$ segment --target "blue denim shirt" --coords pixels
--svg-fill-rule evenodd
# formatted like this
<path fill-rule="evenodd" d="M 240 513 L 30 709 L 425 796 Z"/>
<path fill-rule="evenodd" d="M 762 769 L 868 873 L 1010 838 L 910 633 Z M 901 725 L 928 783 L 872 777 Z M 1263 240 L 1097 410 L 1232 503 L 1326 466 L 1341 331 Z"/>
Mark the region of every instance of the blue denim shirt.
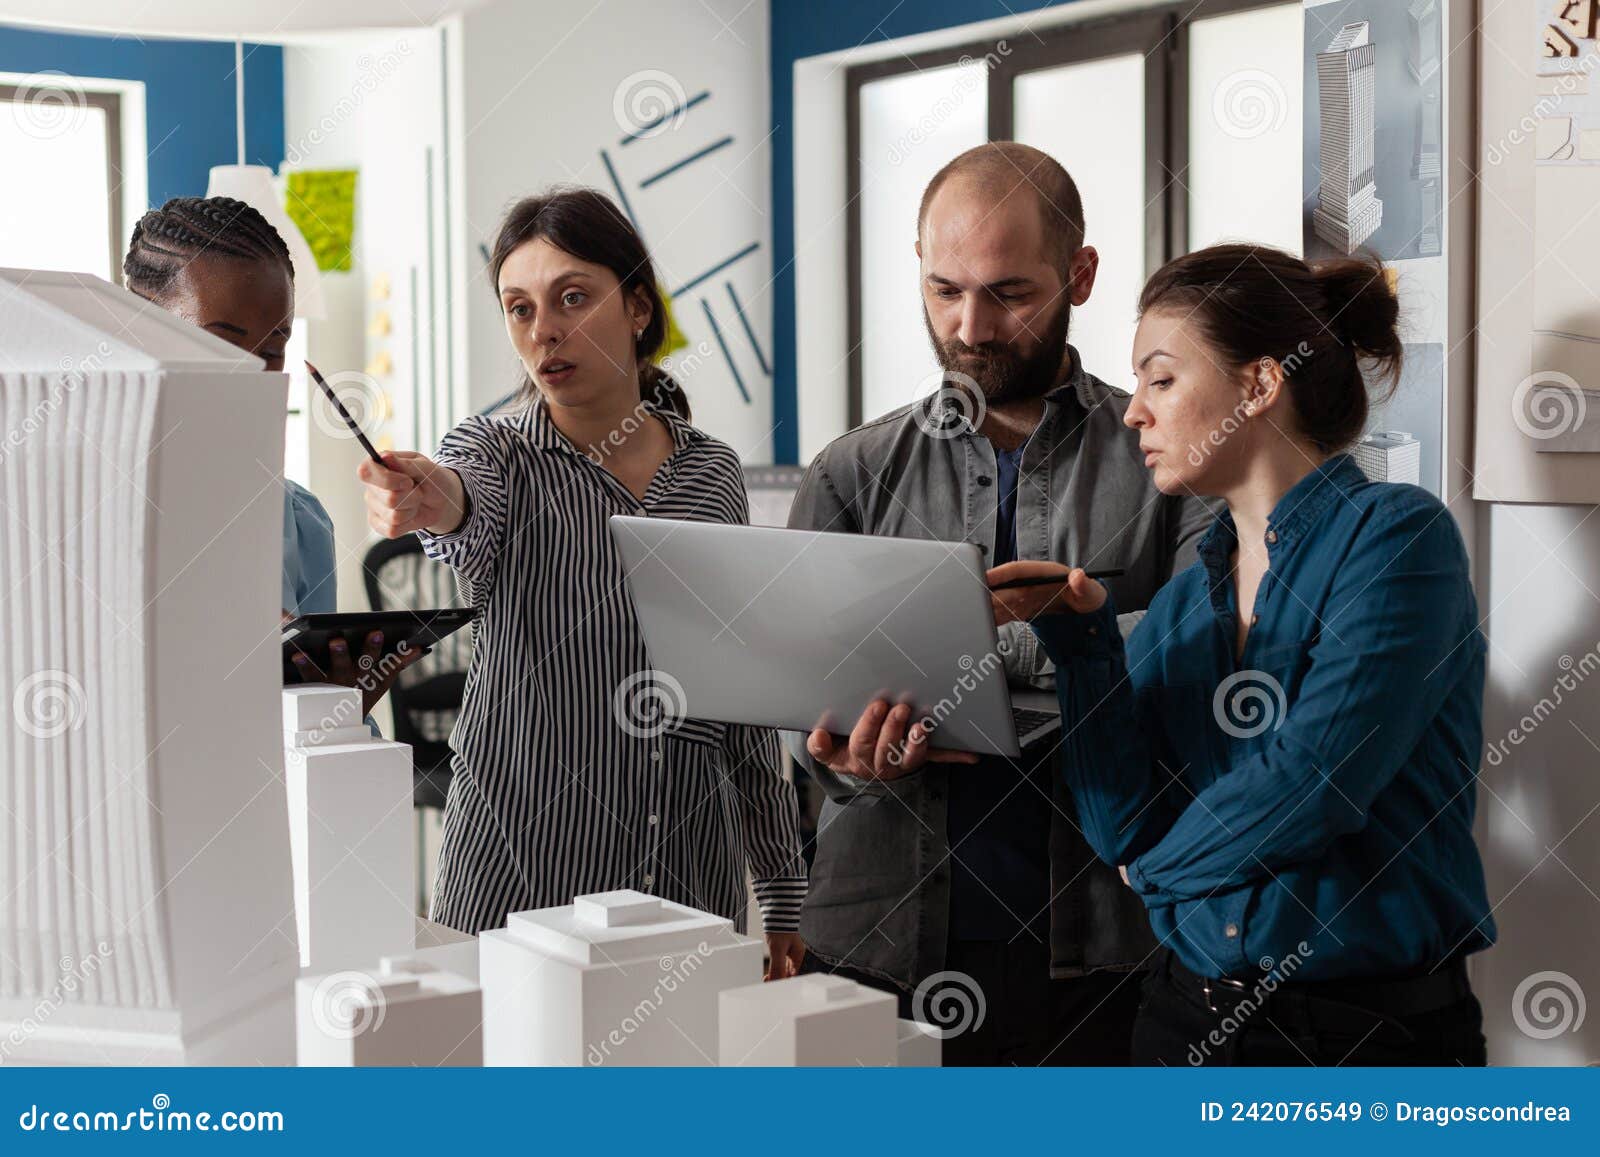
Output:
<path fill-rule="evenodd" d="M 1235 662 L 1237 608 L 1231 557 L 1237 544 L 1231 517 L 1223 515 L 1200 545 L 1200 560 L 1159 592 L 1124 648 L 1109 605 L 1093 615 L 1059 615 L 1037 620 L 1034 631 L 1056 664 L 1066 735 L 1060 764 L 1090 843 L 1106 862 L 1126 865 L 1130 882 L 1149 908 L 1153 930 L 1188 968 L 1205 976 L 1247 978 L 1295 953 L 1297 980 L 1382 976 L 1423 969 L 1492 944 L 1495 934 L 1473 827 L 1486 656 L 1464 548 L 1455 523 L 1438 499 L 1414 486 L 1368 482 L 1350 457 L 1339 454 L 1303 478 L 1276 504 L 1267 526 L 1269 568 L 1260 585 L 1243 657 Z"/>
<path fill-rule="evenodd" d="M 312 493 L 293 481 L 284 479 L 283 571 L 282 576 L 283 609 L 294 615 L 332 612 L 336 610 L 335 547 L 333 524 L 325 509 Z"/>

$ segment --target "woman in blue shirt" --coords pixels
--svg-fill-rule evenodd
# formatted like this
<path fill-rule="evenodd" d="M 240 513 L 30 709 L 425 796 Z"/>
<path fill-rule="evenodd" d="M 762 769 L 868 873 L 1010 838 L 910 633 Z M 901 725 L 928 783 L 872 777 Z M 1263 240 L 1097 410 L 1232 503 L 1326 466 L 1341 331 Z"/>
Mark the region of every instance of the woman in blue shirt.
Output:
<path fill-rule="evenodd" d="M 266 371 L 282 372 L 294 311 L 294 273 L 286 242 L 254 207 L 229 197 L 173 198 L 137 222 L 123 266 L 127 289 L 263 360 Z M 283 617 L 336 611 L 335 553 L 332 521 L 313 493 L 285 478 L 283 542 Z M 364 714 L 371 711 L 412 657 L 391 670 L 382 680 L 361 679 L 347 648 L 336 640 L 326 673 L 304 656 L 296 657 L 303 681 L 329 681 L 363 688 Z M 365 658 L 375 661 L 381 653 L 381 632 L 366 639 Z"/>
<path fill-rule="evenodd" d="M 1440 500 L 1416 486 L 1369 482 L 1344 449 L 1364 431 L 1369 409 L 1362 367 L 1374 381 L 1398 379 L 1397 304 L 1380 264 L 1350 258 L 1314 266 L 1272 249 L 1236 244 L 1195 252 L 1159 270 L 1143 291 L 1133 361 L 1139 384 L 1126 417 L 1161 491 L 1220 497 L 1226 505 L 1192 565 L 1161 591 L 1125 645 L 1105 590 L 1078 570 L 1064 584 L 995 592 L 997 616 L 1028 620 L 1056 664 L 1064 725 L 1061 767 L 1088 840 L 1144 900 L 1162 949 L 1146 982 L 1133 1048 L 1140 1064 L 1485 1064 L 1480 1008 L 1468 985 L 1465 956 L 1492 944 L 1495 932 L 1472 830 L 1486 653 L 1462 538 Z M 991 582 L 1066 571 L 1051 563 L 1015 563 L 990 571 Z"/>

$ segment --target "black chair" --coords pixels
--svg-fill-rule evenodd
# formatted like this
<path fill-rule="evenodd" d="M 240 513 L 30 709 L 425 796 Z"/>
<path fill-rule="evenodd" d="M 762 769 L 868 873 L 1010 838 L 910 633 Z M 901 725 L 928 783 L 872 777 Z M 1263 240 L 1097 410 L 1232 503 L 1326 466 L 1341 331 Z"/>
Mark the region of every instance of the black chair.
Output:
<path fill-rule="evenodd" d="M 467 671 L 472 653 L 471 628 L 465 628 L 437 643 L 430 653 L 401 672 L 388 694 L 394 721 L 394 738 L 413 747 L 413 801 L 416 808 L 444 808 L 452 773 L 449 737 L 461 707 Z M 372 610 L 419 610 L 461 605 L 453 571 L 426 556 L 415 534 L 377 541 L 362 560 L 369 602 Z"/>

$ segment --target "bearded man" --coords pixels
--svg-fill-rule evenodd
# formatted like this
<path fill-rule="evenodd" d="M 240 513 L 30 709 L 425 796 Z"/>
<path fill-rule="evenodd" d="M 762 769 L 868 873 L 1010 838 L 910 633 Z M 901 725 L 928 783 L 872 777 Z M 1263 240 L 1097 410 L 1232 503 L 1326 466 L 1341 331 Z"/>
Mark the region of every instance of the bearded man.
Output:
<path fill-rule="evenodd" d="M 839 437 L 813 459 L 791 511 L 791 528 L 975 543 L 990 566 L 1030 558 L 1122 573 L 1106 581 L 1120 612 L 1141 611 L 1173 573 L 1188 566 L 1212 515 L 1203 503 L 1158 492 L 1123 419 L 1129 399 L 1086 371 L 1068 340 L 1072 309 L 1090 300 L 1099 258 L 1085 239 L 1081 199 L 1073 180 L 1055 158 L 1015 142 L 991 142 L 957 156 L 930 181 L 920 205 L 916 246 L 927 330 L 944 373 L 942 388 Z M 789 734 L 789 749 L 826 793 L 801 932 L 810 949 L 806 970 L 836 972 L 898 994 L 903 1015 L 935 1023 L 944 1033 L 944 1064 L 1127 1064 L 1141 969 L 1155 949 L 1142 902 L 1082 840 L 1070 796 L 1052 774 L 1059 729 L 1025 748 L 1019 759 L 941 751 L 903 707 L 869 705 L 850 736 Z M 1025 624 L 1010 622 L 998 630 L 1006 678 L 1016 690 L 1052 688 L 1054 671 Z"/>

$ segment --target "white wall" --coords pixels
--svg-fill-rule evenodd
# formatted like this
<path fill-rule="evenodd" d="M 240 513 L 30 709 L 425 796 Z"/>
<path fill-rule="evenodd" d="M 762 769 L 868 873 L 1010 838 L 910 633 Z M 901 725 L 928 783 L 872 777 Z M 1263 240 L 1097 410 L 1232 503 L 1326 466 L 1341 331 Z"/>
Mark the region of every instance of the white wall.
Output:
<path fill-rule="evenodd" d="M 1578 993 L 1586 1004 L 1600 998 L 1600 672 L 1600 522 L 1594 506 L 1478 505 L 1480 613 L 1491 646 L 1484 724 L 1487 751 L 1480 776 L 1478 829 L 1500 941 L 1474 963 L 1474 984 L 1483 1005 L 1492 1063 L 1505 1065 L 1600 1063 L 1600 1015 L 1593 1007 L 1575 1032 Z M 1542 1038 L 1563 1023 L 1558 991 L 1569 993 L 1568 1029 Z"/>
<path fill-rule="evenodd" d="M 601 153 L 606 151 L 668 293 L 754 242 L 760 248 L 674 301 L 674 314 L 690 345 L 673 360 L 700 426 L 731 444 L 748 462 L 772 461 L 772 412 L 771 359 L 770 120 L 768 7 L 736 0 L 664 5 L 647 0 L 616 0 L 603 6 L 498 0 L 452 22 L 464 61 L 452 79 L 462 124 L 452 160 L 461 197 L 458 209 L 459 248 L 470 255 L 464 285 L 466 398 L 476 408 L 514 388 L 521 377 L 477 246 L 490 247 L 503 212 L 518 198 L 559 183 L 590 185 L 618 198 Z M 650 135 L 624 145 L 622 138 L 674 104 L 705 91 L 712 95 Z M 648 186 L 641 182 L 728 135 L 733 142 Z M 749 396 L 745 401 L 701 303 L 708 302 Z M 736 314 L 726 286 L 731 281 L 755 335 L 754 347 Z"/>
<path fill-rule="evenodd" d="M 335 375 L 364 374 L 376 354 L 388 353 L 392 371 L 373 376 L 369 384 L 388 398 L 390 415 L 381 423 L 369 407 L 359 418 L 378 447 L 429 448 L 451 412 L 446 345 L 445 282 L 440 242 L 443 121 L 441 105 L 441 33 L 436 30 L 409 30 L 393 34 L 352 35 L 315 43 L 284 46 L 286 169 L 357 169 L 355 250 L 352 271 L 322 274 L 329 315 L 308 325 L 308 356 L 346 399 L 365 397 L 361 380 L 335 380 Z M 361 559 L 374 538 L 369 530 L 355 470 L 364 452 L 335 425 L 308 422 L 309 486 L 326 507 L 335 524 L 339 605 L 344 610 L 368 610 Z M 437 407 L 441 416 L 416 415 L 419 382 L 424 402 L 431 383 L 445 393 Z M 435 191 L 433 262 L 429 262 L 427 182 L 430 151 Z M 412 362 L 411 271 L 417 272 L 417 361 Z M 379 311 L 387 315 L 391 329 L 385 336 L 368 332 Z M 379 301 L 372 292 L 378 278 L 387 278 L 390 297 Z M 437 317 L 430 318 L 426 303 L 431 276 Z M 386 704 L 380 706 L 379 723 L 388 727 Z"/>

